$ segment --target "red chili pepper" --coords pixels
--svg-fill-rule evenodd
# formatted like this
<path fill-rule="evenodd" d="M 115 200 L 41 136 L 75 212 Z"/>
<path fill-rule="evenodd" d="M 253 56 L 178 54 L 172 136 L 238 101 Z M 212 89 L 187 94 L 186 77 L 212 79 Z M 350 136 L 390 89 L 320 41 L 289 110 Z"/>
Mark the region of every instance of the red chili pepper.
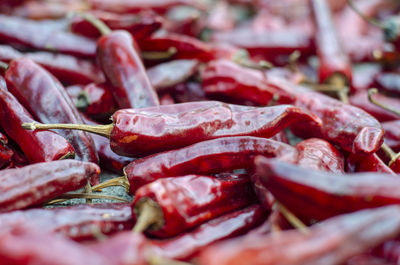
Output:
<path fill-rule="evenodd" d="M 262 154 L 269 157 L 278 157 L 287 161 L 294 161 L 297 157 L 297 150 L 286 144 L 268 139 L 255 137 L 243 136 L 241 137 L 229 137 L 206 141 L 182 148 L 157 154 L 133 161 L 123 170 L 130 183 L 130 190 L 131 194 L 135 193 L 137 189 L 144 185 L 152 182 L 158 179 L 163 178 L 193 174 L 207 174 L 220 173 L 237 169 L 253 169 L 253 164 L 252 157 L 259 154 Z"/>
<path fill-rule="evenodd" d="M 93 239 L 95 235 L 100 233 L 107 234 L 115 233 L 115 232 L 132 228 L 133 222 L 130 205 L 121 203 L 104 203 L 106 204 L 83 205 L 78 205 L 67 207 L 63 207 L 44 209 L 30 209 L 22 211 L 14 211 L 7 213 L 0 214 L 0 221 L 4 227 L 9 228 L 23 224 L 28 224 L 40 228 L 41 231 L 50 233 L 58 233 L 77 241 Z"/>
<path fill-rule="evenodd" d="M 236 210 L 255 202 L 256 199 L 249 177 L 242 175 L 234 175 L 228 174 L 216 178 L 211 176 L 191 175 L 180 177 L 166 178 L 160 179 L 139 188 L 135 193 L 135 198 L 132 204 L 132 210 L 137 217 L 137 221 L 134 231 L 140 232 L 145 231 L 154 236 L 163 238 L 177 235 L 194 227 L 231 211 Z"/>
<path fill-rule="evenodd" d="M 378 64 L 364 64 L 366 65 L 354 66 L 353 69 L 353 78 L 351 87 L 354 88 L 355 93 L 367 90 L 371 87 L 376 87 L 375 82 L 375 76 L 379 75 L 381 71 L 381 66 Z"/>
<path fill-rule="evenodd" d="M 395 176 L 384 173 L 365 173 L 341 175 L 316 171 L 311 171 L 292 165 L 278 161 L 270 161 L 269 159 L 258 157 L 256 161 L 257 172 L 263 185 L 274 195 L 274 197 L 284 205 L 298 217 L 308 221 L 325 219 L 340 214 L 367 208 L 372 208 L 392 204 L 398 204 L 400 200 L 397 187 L 400 183 L 399 179 Z"/>
<path fill-rule="evenodd" d="M 370 155 L 362 156 L 355 154 L 350 154 L 347 159 L 347 171 L 352 173 L 357 172 L 377 172 L 391 174 L 395 175 L 395 174 L 392 169 L 385 164 L 379 157 L 376 153 Z"/>
<path fill-rule="evenodd" d="M 8 140 L 6 136 L 0 132 L 0 169 L 5 167 L 11 163 L 12 156 L 14 155 L 14 151 L 7 146 Z M 1 95 L 1 91 L 2 89 L 0 87 L 0 95 Z M 1 117 L 0 119 L 0 126 L 1 124 Z M 1 96 L 0 97 L 0 103 L 1 101 Z M 1 106 L 1 102 L 0 104 Z"/>
<path fill-rule="evenodd" d="M 8 63 L 12 60 L 25 56 L 31 59 L 43 67 L 55 76 L 61 81 L 65 83 L 76 84 L 86 84 L 92 82 L 98 82 L 96 83 L 104 82 L 104 76 L 98 67 L 94 65 L 91 61 L 79 58 L 69 55 L 59 54 L 55 54 L 47 52 L 22 53 L 14 49 L 10 46 L 0 45 L 0 60 Z"/>
<path fill-rule="evenodd" d="M 378 87 L 381 91 L 381 89 L 389 93 L 396 95 L 396 96 L 400 96 L 400 72 L 380 72 L 382 73 L 378 73 L 375 77 L 375 82 L 374 86 Z"/>
<path fill-rule="evenodd" d="M 385 137 L 384 135 L 385 142 L 390 148 L 396 152 L 400 152 L 400 121 L 396 121 L 384 122 L 383 121 L 382 126 L 385 132 Z"/>
<path fill-rule="evenodd" d="M 10 16 L 0 15 L 0 39 L 2 43 L 16 43 L 31 48 L 50 51 L 70 54 L 80 56 L 95 58 L 96 43 L 91 39 L 74 34 L 65 30 L 62 22 L 58 21 L 34 21 Z"/>
<path fill-rule="evenodd" d="M 52 75 L 28 58 L 20 58 L 11 62 L 6 73 L 6 79 L 9 89 L 19 101 L 23 105 L 39 120 L 46 123 L 51 122 L 83 123 L 80 115 L 62 85 Z M 98 159 L 92 138 L 86 133 L 69 130 L 65 131 L 60 131 L 60 134 L 66 137 L 74 147 L 77 156 L 80 160 L 98 163 Z"/>
<path fill-rule="evenodd" d="M 87 162 L 83 162 L 74 160 L 62 160 L 35 164 L 21 168 L 2 170 L 0 188 L 0 212 L 5 212 L 25 208 L 29 206 L 34 206 L 70 191 L 84 187 L 88 178 L 96 178 L 100 172 L 100 168 L 95 164 Z"/>
<path fill-rule="evenodd" d="M 177 104 L 178 103 L 183 103 L 197 101 L 205 101 L 209 100 L 205 95 L 204 91 L 201 84 L 194 82 L 189 82 L 182 83 L 168 89 L 168 91 L 174 98 Z"/>
<path fill-rule="evenodd" d="M 9 147 L 13 152 L 13 154 L 10 165 L 6 168 L 19 168 L 24 167 L 30 164 L 25 154 L 21 153 L 23 152 L 21 151 L 14 146 L 13 145 L 9 145 Z"/>
<path fill-rule="evenodd" d="M 391 206 L 370 210 L 366 210 L 336 217 L 313 226 L 305 233 L 295 230 L 293 230 L 270 234 L 262 237 L 244 238 L 235 239 L 213 245 L 203 251 L 198 259 L 198 265 L 223 265 L 227 264 L 232 265 L 250 264 L 255 265 L 265 265 L 288 264 L 294 265 L 307 264 L 319 264 L 330 265 L 343 264 L 350 258 L 356 255 L 366 252 L 369 248 L 377 246 L 384 241 L 398 236 L 400 229 L 400 214 L 398 206 Z"/>
<path fill-rule="evenodd" d="M 289 140 L 287 135 L 285 131 L 283 130 L 281 131 L 275 135 L 270 138 L 270 139 L 281 142 L 288 144 L 289 144 Z"/>
<path fill-rule="evenodd" d="M 252 205 L 240 210 L 235 211 L 209 221 L 188 232 L 181 234 L 174 238 L 165 240 L 152 240 L 152 251 L 162 257 L 166 257 L 172 259 L 188 261 L 204 248 L 211 244 L 221 240 L 237 236 L 245 233 L 261 224 L 266 217 L 266 211 L 262 209 L 259 205 Z"/>
<path fill-rule="evenodd" d="M 377 256 L 386 259 L 384 260 L 390 262 L 394 263 L 397 263 L 400 258 L 400 243 L 397 238 L 392 240 L 389 240 L 385 242 L 380 246 L 372 250 L 372 253 Z"/>
<path fill-rule="evenodd" d="M 8 92 L 2 87 L 0 89 L 0 126 L 7 134 L 12 139 L 18 144 L 31 163 L 43 162 L 57 160 L 67 157 L 73 157 L 75 153 L 74 149 L 65 138 L 51 131 L 39 131 L 33 132 L 25 130 L 20 125 L 25 122 L 35 122 L 32 117 L 22 105 L 17 100 L 12 94 Z"/>

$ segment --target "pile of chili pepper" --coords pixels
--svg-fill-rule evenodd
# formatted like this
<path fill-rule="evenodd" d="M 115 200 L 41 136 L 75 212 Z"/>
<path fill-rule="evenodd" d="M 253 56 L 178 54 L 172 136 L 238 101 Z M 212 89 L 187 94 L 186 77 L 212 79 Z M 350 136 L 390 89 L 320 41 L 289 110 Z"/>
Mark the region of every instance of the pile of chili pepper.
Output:
<path fill-rule="evenodd" d="M 63 265 L 97 264 L 112 265 L 206 265 L 219 264 L 242 265 L 319 265 L 398 264 L 400 259 L 400 117 L 400 2 L 383 0 L 124 0 L 4 0 L 0 5 L 0 265 L 58 264 Z M 124 197 L 112 191 L 111 186 L 123 187 Z"/>

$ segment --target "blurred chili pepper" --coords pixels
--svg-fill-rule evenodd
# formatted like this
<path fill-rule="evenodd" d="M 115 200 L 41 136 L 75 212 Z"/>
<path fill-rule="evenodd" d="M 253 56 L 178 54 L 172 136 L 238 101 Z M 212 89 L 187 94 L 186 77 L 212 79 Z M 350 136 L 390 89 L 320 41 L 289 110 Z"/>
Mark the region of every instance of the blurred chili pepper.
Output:
<path fill-rule="evenodd" d="M 266 217 L 267 212 L 258 205 L 252 205 L 240 210 L 229 213 L 213 219 L 199 226 L 193 230 L 179 235 L 177 237 L 165 240 L 152 240 L 152 251 L 160 256 L 174 259 L 187 261 L 197 254 L 202 249 L 211 244 L 221 240 L 237 236 L 245 233 L 261 224 Z"/>
<path fill-rule="evenodd" d="M 76 190 L 85 186 L 87 179 L 96 178 L 100 172 L 100 168 L 95 164 L 87 162 L 83 162 L 74 160 L 62 160 L 35 164 L 21 168 L 15 169 L 10 169 L 2 170 L 0 186 L 1 195 L 0 196 L 0 212 L 5 212 L 37 205 L 67 192 Z"/>
<path fill-rule="evenodd" d="M 375 78 L 375 76 L 379 75 L 382 70 L 380 65 L 375 63 L 376 64 L 370 64 L 354 65 L 353 68 L 353 76 L 352 83 L 351 87 L 354 89 L 354 93 L 355 93 L 367 90 L 371 87 L 375 87 L 377 86 L 373 83 L 376 83 Z"/>
<path fill-rule="evenodd" d="M 255 202 L 256 198 L 249 179 L 246 175 L 237 175 L 227 174 L 215 178 L 210 176 L 190 175 L 180 177 L 166 178 L 160 179 L 139 188 L 135 193 L 135 198 L 132 204 L 132 209 L 137 218 L 136 226 L 133 231 L 140 232 L 145 231 L 154 236 L 163 238 L 177 235 L 198 225 L 222 215 L 231 211 L 236 210 Z"/>
<path fill-rule="evenodd" d="M 393 94 L 396 96 L 400 96 L 400 72 L 380 72 L 382 73 L 378 73 L 375 77 L 375 82 L 374 86 L 375 86 L 381 90 L 383 90 L 387 92 L 388 93 Z"/>
<path fill-rule="evenodd" d="M 167 90 L 173 96 L 176 103 L 183 103 L 197 101 L 205 101 L 209 100 L 205 95 L 201 84 L 194 82 L 189 81 L 187 82 L 178 84 Z"/>
<path fill-rule="evenodd" d="M 260 237 L 237 239 L 219 243 L 211 246 L 201 253 L 197 264 L 204 265 L 223 265 L 228 264 L 232 265 L 247 264 L 257 265 L 288 264 L 294 265 L 307 264 L 318 264 L 331 265 L 342 264 L 350 258 L 358 254 L 362 254 L 370 248 L 378 245 L 386 240 L 394 238 L 400 233 L 400 214 L 398 206 L 391 206 L 370 210 L 366 210 L 336 217 L 310 227 L 309 232 L 305 233 L 295 230 L 281 232 Z"/>
<path fill-rule="evenodd" d="M 175 104 L 175 100 L 173 98 L 170 94 L 164 94 L 164 95 L 160 97 L 160 104 L 162 105 L 166 105 Z"/>
<path fill-rule="evenodd" d="M 392 169 L 385 164 L 379 157 L 376 153 L 368 155 L 362 156 L 355 154 L 350 154 L 347 158 L 347 171 L 351 173 L 360 172 L 377 172 L 391 174 L 395 174 Z"/>
<path fill-rule="evenodd" d="M 10 16 L 0 15 L 0 41 L 3 43 L 16 43 L 30 48 L 34 48 L 40 50 L 45 50 L 93 58 L 95 57 L 96 43 L 91 39 L 74 34 L 65 30 L 63 21 L 53 21 L 49 20 L 43 21 L 34 21 Z"/>
<path fill-rule="evenodd" d="M 27 122 L 35 122 L 32 117 L 22 105 L 17 100 L 12 94 L 8 92 L 2 87 L 0 87 L 0 126 L 20 147 L 31 163 L 43 162 L 57 160 L 68 157 L 73 157 L 75 153 L 74 149 L 65 138 L 51 131 L 40 131 L 32 132 L 24 130 L 21 126 L 22 123 Z M 11 153 L 4 150 L 6 157 Z"/>
<path fill-rule="evenodd" d="M 385 122 L 382 123 L 382 126 L 385 131 L 385 137 L 384 135 L 385 143 L 396 152 L 400 152 L 400 122 L 399 120 L 395 121 Z"/>
<path fill-rule="evenodd" d="M 123 170 L 130 183 L 130 191 L 133 195 L 137 189 L 144 185 L 152 182 L 158 179 L 163 178 L 193 174 L 207 174 L 220 173 L 237 169 L 242 169 L 253 170 L 252 156 L 260 154 L 270 157 L 278 157 L 286 161 L 294 162 L 297 157 L 297 153 L 296 149 L 286 144 L 268 139 L 255 137 L 243 136 L 241 137 L 229 137 L 200 142 L 196 144 L 179 149 L 165 152 L 157 154 L 133 161 Z"/>
<path fill-rule="evenodd" d="M 44 209 L 29 209 L 21 211 L 14 211 L 7 213 L 0 214 L 0 221 L 4 227 L 10 228 L 22 224 L 34 225 L 41 228 L 42 231 L 62 234 L 72 239 L 77 241 L 93 239 L 95 235 L 100 233 L 105 234 L 110 234 L 118 231 L 132 228 L 133 222 L 130 205 L 122 203 L 103 203 L 105 204 L 83 205 L 78 205 L 67 207 L 63 207 Z"/>
<path fill-rule="evenodd" d="M 400 243 L 397 238 L 392 240 L 389 240 L 384 242 L 383 244 L 376 248 L 372 250 L 372 254 L 376 256 L 384 258 L 386 261 L 396 263 L 399 261 L 400 257 Z"/>
<path fill-rule="evenodd" d="M 0 169 L 3 168 L 11 163 L 12 155 L 13 157 L 14 153 L 12 149 L 11 149 L 7 146 L 8 140 L 6 136 L 0 132 Z M 0 94 L 1 96 L 1 92 L 2 88 L 1 87 L 0 89 Z M 0 119 L 0 126 L 1 124 L 1 117 Z M 1 103 L 1 99 L 0 101 Z"/>
<path fill-rule="evenodd" d="M 230 5 L 225 1 L 217 1 L 211 9 L 208 15 L 207 19 L 205 23 L 206 24 L 206 28 L 215 31 L 228 31 L 232 30 L 235 26 L 235 19 L 230 8 Z"/>
<path fill-rule="evenodd" d="M 20 58 L 11 62 L 6 73 L 6 79 L 9 89 L 19 101 L 23 105 L 37 118 L 42 122 L 55 122 L 78 123 L 83 123 L 82 119 L 78 111 L 73 104 L 61 83 L 45 70 L 28 58 Z M 87 133 L 68 130 L 60 131 L 60 134 L 64 136 L 70 141 L 74 148 L 77 156 L 80 160 L 98 163 L 98 159 L 92 138 Z"/>
<path fill-rule="evenodd" d="M 354 211 L 366 208 L 372 208 L 392 204 L 398 204 L 400 200 L 397 190 L 400 183 L 399 179 L 395 176 L 384 173 L 364 173 L 343 175 L 314 171 L 310 171 L 297 166 L 278 161 L 271 161 L 267 158 L 257 157 L 256 162 L 257 171 L 263 184 L 274 196 L 274 197 L 284 205 L 298 217 L 308 221 L 325 219 L 340 214 Z"/>

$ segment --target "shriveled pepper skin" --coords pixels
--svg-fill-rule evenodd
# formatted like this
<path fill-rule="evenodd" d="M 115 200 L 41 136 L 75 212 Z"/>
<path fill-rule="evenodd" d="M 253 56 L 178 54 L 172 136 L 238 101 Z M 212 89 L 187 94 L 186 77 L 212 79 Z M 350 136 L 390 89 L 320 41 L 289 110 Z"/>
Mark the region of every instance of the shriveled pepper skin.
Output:
<path fill-rule="evenodd" d="M 255 202 L 256 197 L 251 185 L 249 177 L 244 175 L 233 175 L 229 174 L 217 178 L 209 176 L 193 175 L 159 179 L 140 188 L 135 192 L 135 198 L 132 205 L 133 212 L 138 215 L 140 204 L 151 198 L 160 208 L 163 214 L 163 226 L 147 230 L 148 233 L 161 238 L 174 236 L 193 227 L 224 214 L 241 208 Z"/>
<path fill-rule="evenodd" d="M 106 76 L 107 80 L 111 83 L 113 87 L 111 91 L 120 108 L 141 108 L 159 105 L 158 97 L 149 80 L 142 62 L 135 48 L 136 44 L 131 35 L 127 31 L 119 30 L 110 33 L 102 37 L 98 40 L 97 51 L 97 58 L 102 69 Z"/>
<path fill-rule="evenodd" d="M 379 156 L 375 153 L 374 154 L 362 156 L 354 154 L 350 154 L 347 158 L 347 171 L 351 173 L 360 172 L 378 172 L 390 174 L 395 175 L 395 172 L 381 160 Z"/>
<path fill-rule="evenodd" d="M 165 240 L 152 240 L 152 250 L 158 255 L 172 259 L 186 261 L 190 259 L 198 253 L 204 248 L 211 244 L 221 240 L 237 236 L 247 232 L 261 224 L 265 219 L 268 213 L 258 205 L 252 205 L 240 210 L 229 213 L 211 220 L 199 226 L 193 230 L 181 234 L 174 238 Z"/>
<path fill-rule="evenodd" d="M 283 105 L 271 107 L 258 108 L 235 105 L 212 101 L 204 101 L 161 106 L 153 108 L 119 110 L 112 117 L 115 124 L 110 137 L 110 142 L 112 150 L 120 155 L 137 157 L 167 150 L 179 148 L 202 141 L 223 137 L 248 135 L 268 138 L 274 135 L 286 127 L 296 123 L 310 121 L 314 126 L 319 127 L 320 123 L 319 119 L 301 109 L 288 105 Z"/>
<path fill-rule="evenodd" d="M 61 83 L 45 70 L 28 58 L 20 58 L 11 62 L 6 73 L 6 79 L 9 90 L 40 122 L 47 123 L 66 123 L 83 124 L 80 114 L 73 104 Z M 98 163 L 98 157 L 91 136 L 87 133 L 69 130 L 60 130 L 59 133 L 70 141 L 74 148 L 78 159 L 91 162 Z"/>
<path fill-rule="evenodd" d="M 202 252 L 198 260 L 198 264 L 203 265 L 240 265 L 244 264 L 261 265 L 301 265 L 305 264 L 312 265 L 332 265 L 343 264 L 350 258 L 356 255 L 365 253 L 369 248 L 374 247 L 385 241 L 396 237 L 400 231 L 400 214 L 398 206 L 389 206 L 376 209 L 360 211 L 353 213 L 339 216 L 310 227 L 308 234 L 296 230 L 284 231 L 263 236 L 244 239 L 236 239 L 229 241 L 219 243 L 208 248 Z"/>
<path fill-rule="evenodd" d="M 68 141 L 63 137 L 52 131 L 30 131 L 24 130 L 21 126 L 22 123 L 27 122 L 35 122 L 35 121 L 25 108 L 24 108 L 12 94 L 7 91 L 0 84 L 0 126 L 20 147 L 31 163 L 44 162 L 56 160 L 60 159 L 65 156 L 73 156 L 75 152 L 74 149 Z"/>
<path fill-rule="evenodd" d="M 67 207 L 63 207 L 43 209 L 29 209 L 0 214 L 0 221 L 4 227 L 10 228 L 17 225 L 28 223 L 37 227 L 46 232 L 57 233 L 64 235 L 71 239 L 78 241 L 94 239 L 94 234 L 100 232 L 104 234 L 110 234 L 122 230 L 132 228 L 133 222 L 130 205 L 122 203 L 102 203 L 104 204 L 82 205 L 78 205 Z"/>
<path fill-rule="evenodd" d="M 5 212 L 24 208 L 42 203 L 67 192 L 75 190 L 84 186 L 89 178 L 98 176 L 100 169 L 97 165 L 92 163 L 73 160 L 61 160 L 34 164 L 23 168 L 2 170 L 0 178 L 0 212 Z"/>
<path fill-rule="evenodd" d="M 157 154 L 133 161 L 124 170 L 125 174 L 128 178 L 130 183 L 130 193 L 134 194 L 136 190 L 142 186 L 158 179 L 163 178 L 193 174 L 207 174 L 220 173 L 236 169 L 253 169 L 253 163 L 252 158 L 256 155 L 261 154 L 270 157 L 277 157 L 291 162 L 297 158 L 297 153 L 296 149 L 289 145 L 283 143 L 268 139 L 246 136 L 239 136 L 237 137 L 229 137 L 206 141 L 182 148 Z"/>
<path fill-rule="evenodd" d="M 276 199 L 282 203 L 297 216 L 307 221 L 325 219 L 340 214 L 354 211 L 366 208 L 372 208 L 392 204 L 399 204 L 400 200 L 400 195 L 399 191 L 400 181 L 397 177 L 384 173 L 370 173 L 348 174 L 344 175 L 314 171 L 310 171 L 293 165 L 278 161 L 271 161 L 267 158 L 257 157 L 256 162 L 257 171 L 261 181 L 266 188 L 273 194 Z"/>

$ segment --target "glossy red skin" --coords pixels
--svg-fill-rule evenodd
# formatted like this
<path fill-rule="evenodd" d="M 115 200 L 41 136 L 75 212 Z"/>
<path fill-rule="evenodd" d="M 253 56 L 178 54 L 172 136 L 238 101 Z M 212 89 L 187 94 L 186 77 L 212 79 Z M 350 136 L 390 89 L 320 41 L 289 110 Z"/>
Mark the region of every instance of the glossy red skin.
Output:
<path fill-rule="evenodd" d="M 285 264 L 298 265 L 306 264 L 323 265 L 330 265 L 343 264 L 350 258 L 356 255 L 364 253 L 370 248 L 378 245 L 386 240 L 396 237 L 400 231 L 399 210 L 398 206 L 391 206 L 372 210 L 366 210 L 333 218 L 310 227 L 309 233 L 303 233 L 297 230 L 283 231 L 279 233 L 274 233 L 259 237 L 241 238 L 219 243 L 211 246 L 201 253 L 197 264 L 202 265 L 240 265 L 244 264 L 261 265 L 281 265 Z"/>
<path fill-rule="evenodd" d="M 368 99 L 368 91 L 360 91 L 349 98 L 351 104 L 367 112 L 373 116 L 378 120 L 382 122 L 396 120 L 400 117 L 399 116 L 372 103 Z M 386 96 L 381 94 L 373 95 L 373 98 L 385 105 L 391 107 L 400 111 L 400 99 L 395 98 Z"/>
<path fill-rule="evenodd" d="M 302 167 L 307 168 L 311 170 L 317 170 L 330 172 L 337 173 L 344 173 L 344 158 L 343 154 L 332 145 L 328 142 L 324 140 L 316 138 L 311 138 L 298 143 L 295 147 L 298 151 L 299 154 L 297 159 L 296 164 Z"/>
<path fill-rule="evenodd" d="M 161 238 L 175 236 L 198 225 L 208 221 L 231 211 L 233 211 L 254 203 L 256 199 L 250 180 L 247 176 L 225 175 L 218 178 L 209 176 L 193 175 L 159 179 L 140 188 L 135 192 L 135 198 L 132 204 L 133 214 L 140 215 L 138 204 L 144 200 L 149 199 L 153 200 L 160 208 L 162 212 L 163 226 L 157 229 L 150 229 L 146 231 L 152 235 Z"/>
<path fill-rule="evenodd" d="M 7 45 L 0 45 L 0 60 L 7 63 L 15 59 L 25 56 L 31 59 L 43 67 L 55 76 L 61 81 L 65 83 L 80 84 L 86 84 L 92 82 L 97 82 L 99 83 L 104 81 L 104 77 L 99 68 L 90 61 L 69 55 L 61 54 L 57 54 L 46 52 L 38 52 L 26 53 L 24 54 Z"/>
<path fill-rule="evenodd" d="M 133 161 L 124 170 L 125 174 L 129 180 L 130 184 L 130 193 L 135 194 L 136 190 L 142 186 L 158 179 L 193 174 L 203 174 L 205 175 L 230 171 L 236 169 L 244 169 L 251 170 L 254 168 L 252 158 L 257 155 L 264 155 L 268 157 L 278 157 L 287 161 L 292 161 L 296 159 L 297 155 L 296 149 L 286 144 L 268 139 L 246 136 L 240 136 L 236 137 L 229 137 L 205 141 L 179 149 L 164 152 Z"/>
<path fill-rule="evenodd" d="M 107 80 L 113 87 L 111 90 L 115 100 L 121 108 L 141 108 L 159 105 L 158 97 L 149 80 L 140 57 L 134 47 L 136 45 L 134 40 L 128 32 L 120 30 L 109 33 L 98 40 L 97 51 L 97 57 L 99 64 L 106 76 Z"/>
<path fill-rule="evenodd" d="M 384 135 L 385 143 L 396 152 L 400 152 L 400 121 L 398 120 L 394 120 L 396 121 L 384 122 L 383 121 L 382 126 L 385 131 L 385 137 Z"/>
<path fill-rule="evenodd" d="M 97 177 L 100 172 L 100 168 L 95 164 L 87 162 L 83 162 L 74 160 L 61 160 L 57 161 L 39 163 L 16 169 L 7 169 L 1 171 L 0 194 L 0 212 L 6 212 L 24 208 L 42 203 L 54 198 L 67 192 L 76 190 L 85 186 L 87 180 L 93 177 Z"/>
<path fill-rule="evenodd" d="M 26 130 L 21 127 L 21 123 L 31 123 L 35 121 L 25 108 L 20 104 L 14 96 L 3 88 L 0 88 L 0 126 L 20 147 L 31 163 L 34 163 L 58 160 L 69 153 L 71 156 L 75 153 L 74 149 L 68 141 L 63 137 L 54 132 L 46 130 L 44 131 L 32 131 Z"/>
<path fill-rule="evenodd" d="M 274 195 L 274 197 L 284 205 L 298 217 L 305 221 L 320 220 L 326 219 L 336 215 L 367 208 L 372 208 L 392 204 L 398 204 L 400 200 L 399 188 L 400 181 L 397 177 L 384 173 L 363 173 L 342 175 L 308 170 L 292 165 L 278 161 L 271 161 L 267 158 L 257 157 L 256 162 L 257 172 L 263 185 Z"/>
<path fill-rule="evenodd" d="M 10 228 L 22 224 L 31 224 L 37 226 L 43 231 L 61 234 L 71 239 L 78 241 L 94 239 L 94 234 L 100 232 L 104 234 L 109 234 L 124 230 L 128 230 L 132 228 L 133 222 L 130 205 L 121 203 L 107 203 L 103 204 L 83 205 L 77 205 L 69 207 L 64 207 L 43 209 L 39 208 L 35 209 L 29 209 L 21 211 L 14 211 L 7 213 L 0 214 L 0 221 L 4 227 Z"/>
<path fill-rule="evenodd" d="M 395 175 L 395 172 L 382 161 L 376 153 L 364 156 L 362 156 L 354 154 L 350 154 L 347 158 L 347 171 L 351 173 L 360 172 L 377 172 L 390 174 Z"/>
<path fill-rule="evenodd" d="M 375 77 L 375 86 L 389 93 L 391 93 L 397 96 L 400 96 L 400 72 L 380 72 L 382 73 L 378 73 Z"/>
<path fill-rule="evenodd" d="M 127 109 L 117 111 L 112 117 L 114 125 L 110 138 L 111 149 L 118 154 L 126 156 L 137 157 L 182 147 L 202 141 L 231 136 L 255 136 L 269 138 L 285 128 L 295 123 L 311 121 L 318 127 L 321 122 L 313 116 L 298 108 L 288 105 L 283 105 L 272 107 L 257 108 L 223 103 L 215 101 L 203 101 L 139 109 Z"/>
<path fill-rule="evenodd" d="M 317 30 L 315 38 L 316 40 L 317 53 L 319 60 L 319 82 L 324 83 L 329 82 L 329 79 L 336 74 L 341 75 L 350 85 L 352 78 L 352 66 L 349 58 L 343 49 L 340 41 L 337 35 L 330 8 L 328 4 L 325 0 L 312 0 L 312 9 Z"/>
<path fill-rule="evenodd" d="M 141 40 L 151 36 L 155 32 L 161 27 L 163 22 L 161 17 L 156 15 L 152 12 L 143 12 L 136 15 L 127 15 L 111 13 L 112 12 L 98 11 L 95 10 L 90 12 L 90 14 L 105 23 L 110 29 L 115 30 L 125 30 L 131 33 L 135 40 Z M 70 24 L 70 28 L 72 32 L 88 37 L 93 38 L 97 38 L 101 36 L 99 30 L 83 18 L 78 16 L 76 16 Z"/>
<path fill-rule="evenodd" d="M 63 23 L 56 21 L 37 21 L 24 19 L 10 16 L 0 15 L 0 39 L 2 43 L 16 43 L 31 48 L 41 50 L 54 51 L 79 56 L 94 58 L 96 49 L 96 42 L 91 39 L 74 34 L 63 29 L 64 27 Z"/>
<path fill-rule="evenodd" d="M 106 265 L 110 263 L 98 254 L 83 245 L 66 238 L 53 234 L 44 232 L 36 228 L 22 226 L 11 229 L 7 229 L 0 231 L 0 258 L 2 264 L 25 265 L 31 264 L 52 265 L 74 265 L 78 264 L 97 265 Z"/>
<path fill-rule="evenodd" d="M 184 82 L 188 79 L 198 70 L 199 62 L 196 60 L 175 60 L 173 61 L 159 64 L 147 70 L 147 73 L 153 87 L 158 91 L 160 91 L 166 88 L 171 87 Z"/>
<path fill-rule="evenodd" d="M 199 226 L 193 230 L 179 235 L 177 237 L 165 240 L 152 240 L 152 249 L 156 254 L 170 259 L 188 261 L 206 247 L 216 242 L 241 235 L 260 225 L 266 219 L 267 212 L 258 205 L 252 205 L 240 210 L 235 211 L 213 219 Z"/>
<path fill-rule="evenodd" d="M 19 101 L 24 106 L 42 123 L 61 123 L 84 124 L 80 114 L 72 102 L 61 83 L 45 70 L 28 58 L 20 58 L 11 62 L 6 73 L 6 79 L 9 90 Z M 78 159 L 91 162 L 98 163 L 98 158 L 92 138 L 88 133 L 71 130 L 59 130 L 59 134 L 67 138 L 74 148 Z"/>

